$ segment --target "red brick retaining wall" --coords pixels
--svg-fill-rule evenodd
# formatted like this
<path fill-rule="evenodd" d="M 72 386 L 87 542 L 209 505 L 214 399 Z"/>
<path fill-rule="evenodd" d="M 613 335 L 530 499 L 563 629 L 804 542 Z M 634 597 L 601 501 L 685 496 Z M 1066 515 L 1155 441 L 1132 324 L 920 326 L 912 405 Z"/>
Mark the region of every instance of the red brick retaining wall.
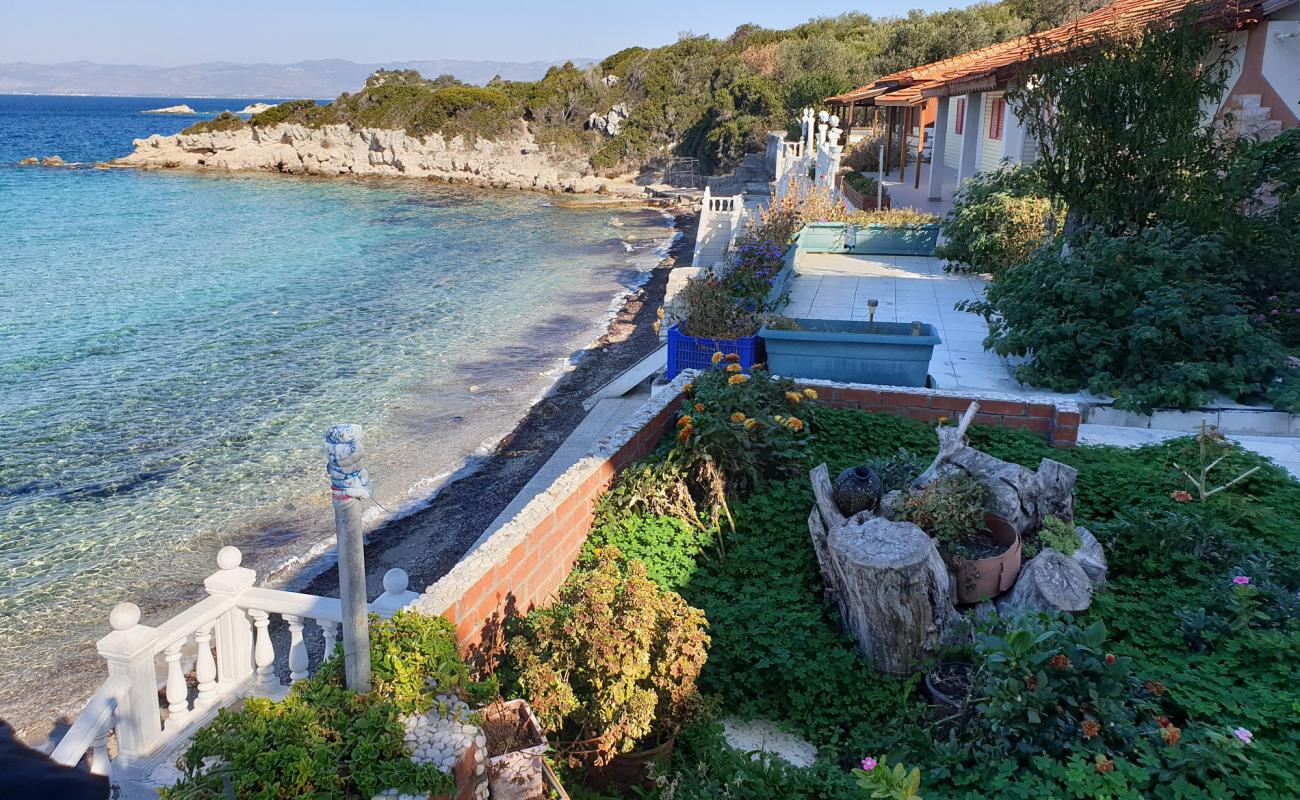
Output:
<path fill-rule="evenodd" d="M 648 455 L 664 435 L 674 428 L 681 396 L 666 401 L 652 401 L 644 425 L 622 429 L 564 474 L 507 524 L 483 538 L 448 574 L 427 589 L 414 606 L 425 613 L 445 615 L 455 626 L 463 651 L 477 659 L 491 661 L 502 646 L 502 619 L 547 604 L 568 576 L 590 530 L 596 503 L 622 468 Z M 964 394 L 933 390 L 872 387 L 809 381 L 823 405 L 897 414 L 928 421 L 960 416 L 973 398 Z M 1058 447 L 1075 445 L 1080 412 L 1071 404 L 1019 401 L 1004 395 L 975 396 L 981 403 L 975 422 L 994 426 L 1022 428 L 1043 434 Z M 683 374 L 673 385 L 678 388 L 689 378 Z"/>

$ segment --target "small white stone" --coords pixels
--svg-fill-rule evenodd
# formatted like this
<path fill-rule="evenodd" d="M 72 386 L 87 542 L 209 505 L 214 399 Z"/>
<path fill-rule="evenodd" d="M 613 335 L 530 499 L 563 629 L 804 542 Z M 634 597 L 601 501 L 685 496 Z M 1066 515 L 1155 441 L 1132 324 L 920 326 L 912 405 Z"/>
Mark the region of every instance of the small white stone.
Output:
<path fill-rule="evenodd" d="M 474 742 L 480 749 L 486 745 L 486 737 L 483 733 L 479 733 L 479 734 L 475 736 Z"/>
<path fill-rule="evenodd" d="M 483 775 L 485 771 L 485 768 L 483 764 L 477 764 L 475 768 L 475 775 Z"/>

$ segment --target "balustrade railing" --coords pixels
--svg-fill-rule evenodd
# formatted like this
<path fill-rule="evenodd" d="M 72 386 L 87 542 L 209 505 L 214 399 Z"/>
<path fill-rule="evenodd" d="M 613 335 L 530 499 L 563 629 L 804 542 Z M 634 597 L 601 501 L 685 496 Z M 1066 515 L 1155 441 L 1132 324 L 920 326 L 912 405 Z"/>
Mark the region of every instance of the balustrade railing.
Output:
<path fill-rule="evenodd" d="M 712 260 L 720 260 L 740 229 L 744 210 L 744 195 L 721 196 L 713 195 L 707 187 L 703 194 L 701 211 L 694 251 L 693 264 L 699 266 L 712 266 Z M 701 264 L 702 254 L 709 263 Z"/>
<path fill-rule="evenodd" d="M 317 664 L 334 651 L 343 617 L 340 600 L 255 586 L 256 572 L 241 565 L 242 555 L 237 548 L 226 546 L 217 555 L 218 570 L 203 581 L 208 596 L 155 628 L 140 624 L 140 609 L 130 602 L 118 603 L 108 617 L 113 630 L 96 644 L 107 664 L 108 675 L 51 755 L 56 762 L 75 766 L 90 752 L 90 768 L 98 774 L 109 774 L 111 768 L 136 768 L 185 739 L 215 715 L 216 710 L 250 695 L 280 699 L 287 690 L 275 674 L 277 655 L 270 631 L 272 616 L 282 618 L 288 629 L 287 665 L 290 684 L 310 676 L 305 630 L 309 623 L 319 628 L 323 642 Z M 392 569 L 384 576 L 384 593 L 369 604 L 371 611 L 387 617 L 411 603 L 419 594 L 407 590 L 408 577 L 401 569 Z M 186 655 L 191 653 L 196 687 L 192 692 L 186 680 Z M 110 762 L 107 742 L 110 730 L 115 734 L 117 752 Z M 159 655 L 166 677 L 159 682 Z M 159 703 L 160 684 L 166 703 Z"/>

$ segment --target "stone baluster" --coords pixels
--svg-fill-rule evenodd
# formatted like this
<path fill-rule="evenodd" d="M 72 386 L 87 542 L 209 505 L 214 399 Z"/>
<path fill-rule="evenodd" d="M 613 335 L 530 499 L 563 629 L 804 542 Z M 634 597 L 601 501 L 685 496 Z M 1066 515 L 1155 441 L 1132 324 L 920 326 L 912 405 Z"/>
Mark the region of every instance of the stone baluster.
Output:
<path fill-rule="evenodd" d="M 92 741 L 91 755 L 89 767 L 92 774 L 104 776 L 111 776 L 111 764 L 108 752 L 108 743 L 109 731 L 112 726 L 110 722 Z"/>
<path fill-rule="evenodd" d="M 316 622 L 322 633 L 324 640 L 324 645 L 322 655 L 322 661 L 328 658 L 334 654 L 335 646 L 337 641 L 338 623 L 329 620 L 321 619 L 317 619 Z"/>
<path fill-rule="evenodd" d="M 194 635 L 197 647 L 196 668 L 197 692 L 196 707 L 209 708 L 217 699 L 216 681 L 218 673 L 216 661 L 213 656 L 211 641 L 214 628 L 218 623 L 214 621 L 205 623 L 198 628 Z"/>
<path fill-rule="evenodd" d="M 190 714 L 188 698 L 188 688 L 180 661 L 183 648 L 189 637 L 184 637 L 168 646 L 163 653 L 167 667 L 166 696 L 168 703 L 168 717 L 165 724 L 165 730 L 174 731 L 183 726 Z"/>
<path fill-rule="evenodd" d="M 157 633 L 155 628 L 139 624 L 140 610 L 134 603 L 123 602 L 114 607 L 109 618 L 113 631 L 97 642 L 98 652 L 106 659 L 109 678 L 125 677 L 128 688 L 118 707 L 116 733 L 119 759 L 129 763 L 149 754 L 157 744 L 162 732 L 161 715 L 157 693 L 157 679 L 154 659 Z"/>
<path fill-rule="evenodd" d="M 235 607 L 222 614 L 216 621 L 214 632 L 217 655 L 217 679 L 230 687 L 227 691 L 233 691 L 235 686 L 244 682 L 253 674 L 252 633 L 248 618 L 242 609 Z M 255 571 L 241 566 L 242 554 L 233 545 L 221 548 L 217 556 L 218 571 L 204 580 L 205 590 L 212 596 L 236 598 L 244 590 L 254 585 L 256 577 Z"/>
<path fill-rule="evenodd" d="M 278 683 L 273 673 L 274 649 L 269 633 L 269 615 L 265 610 L 249 609 L 248 613 L 252 617 L 255 629 L 254 662 L 256 666 L 256 675 L 253 692 L 257 696 L 270 696 L 273 687 L 278 688 Z"/>
<path fill-rule="evenodd" d="M 296 615 L 282 614 L 283 618 L 288 625 L 290 633 L 290 642 L 288 656 L 288 663 L 291 681 L 295 683 L 308 677 L 308 656 L 303 634 L 303 625 L 302 618 Z"/>

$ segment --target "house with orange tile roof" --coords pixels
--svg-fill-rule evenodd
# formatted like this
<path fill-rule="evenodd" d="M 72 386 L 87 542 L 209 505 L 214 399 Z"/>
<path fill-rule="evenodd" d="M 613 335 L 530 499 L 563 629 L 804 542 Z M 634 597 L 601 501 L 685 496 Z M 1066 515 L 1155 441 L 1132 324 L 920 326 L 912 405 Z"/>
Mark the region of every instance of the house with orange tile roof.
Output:
<path fill-rule="evenodd" d="M 1030 78 L 1035 58 L 1063 53 L 1119 31 L 1175 21 L 1190 12 L 1198 14 L 1201 22 L 1222 29 L 1227 45 L 1232 48 L 1227 87 L 1215 116 L 1231 120 L 1237 134 L 1267 138 L 1300 123 L 1300 0 L 1119 0 L 1065 25 L 884 76 L 869 85 L 825 99 L 840 119 L 846 142 L 854 141 L 870 120 L 886 130 L 886 159 L 891 165 L 897 152 L 901 163 L 895 178 L 920 190 L 923 162 L 929 160 L 927 198 L 941 202 L 945 191 L 978 172 L 995 168 L 1004 160 L 1016 163 L 1033 161 L 1038 147 L 1005 99 L 1005 92 Z"/>

